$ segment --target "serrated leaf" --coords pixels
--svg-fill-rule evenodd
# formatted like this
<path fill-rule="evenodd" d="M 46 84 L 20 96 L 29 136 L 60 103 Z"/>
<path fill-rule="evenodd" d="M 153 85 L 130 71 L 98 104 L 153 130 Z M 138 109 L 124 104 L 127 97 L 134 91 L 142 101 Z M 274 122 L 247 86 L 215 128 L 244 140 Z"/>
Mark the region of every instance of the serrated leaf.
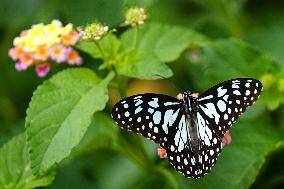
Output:
<path fill-rule="evenodd" d="M 232 78 L 243 77 L 252 77 L 261 80 L 262 75 L 269 74 L 274 76 L 276 81 L 284 75 L 284 72 L 281 66 L 268 54 L 242 41 L 235 39 L 223 39 L 216 41 L 209 46 L 201 49 L 199 56 L 201 60 L 199 64 L 200 66 L 200 70 L 192 69 L 193 64 L 189 66 L 188 69 L 191 75 L 195 77 L 196 81 L 200 80 L 201 77 L 204 82 L 196 82 L 198 85 L 198 87 L 204 90 L 218 83 Z M 274 86 L 268 88 L 264 84 L 264 89 L 261 95 L 260 102 L 267 104 L 269 108 L 270 107 L 276 108 L 284 98 L 284 94 L 279 91 L 276 82 Z"/>
<path fill-rule="evenodd" d="M 193 180 L 183 179 L 186 184 L 186 188 L 201 188 L 205 189 L 210 188 L 217 188 L 238 189 L 247 189 L 254 182 L 261 168 L 264 164 L 267 156 L 276 149 L 284 146 L 284 135 L 275 129 L 268 123 L 257 121 L 251 121 L 241 122 L 239 121 L 232 129 L 232 143 L 224 148 L 220 155 L 219 159 L 209 175 L 207 175 L 202 179 Z"/>
<path fill-rule="evenodd" d="M 38 87 L 33 96 L 27 112 L 26 124 L 27 138 L 32 170 L 36 174 L 41 173 L 68 156 L 73 148 L 80 142 L 92 120 L 92 117 L 95 112 L 103 109 L 108 99 L 107 90 L 107 84 L 114 75 L 111 74 L 103 81 L 97 77 L 93 71 L 83 68 L 79 68 L 75 69 L 69 69 L 61 72 L 51 78 Z"/>
<path fill-rule="evenodd" d="M 43 186 L 47 186 L 53 181 L 55 174 L 54 170 L 50 170 L 50 171 L 41 176 L 34 176 L 31 169 L 26 145 L 25 134 L 20 134 L 10 140 L 5 144 L 4 144 L 0 150 L 0 188 L 5 189 L 28 189 Z"/>

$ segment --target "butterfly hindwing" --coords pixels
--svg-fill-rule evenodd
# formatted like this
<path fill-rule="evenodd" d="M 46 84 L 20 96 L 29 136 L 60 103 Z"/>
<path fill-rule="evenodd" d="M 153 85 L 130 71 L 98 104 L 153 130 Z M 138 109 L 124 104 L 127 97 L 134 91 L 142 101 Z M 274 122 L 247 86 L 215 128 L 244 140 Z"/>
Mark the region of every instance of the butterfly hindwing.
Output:
<path fill-rule="evenodd" d="M 168 96 L 159 94 L 149 93 L 141 94 L 128 97 L 122 100 L 115 105 L 112 110 L 112 116 L 113 118 L 121 128 L 142 134 L 144 137 L 149 138 L 155 142 L 163 146 L 164 142 L 163 141 L 165 137 L 168 132 L 168 127 L 172 125 L 172 123 L 179 112 L 180 104 L 181 102 L 175 98 Z"/>
<path fill-rule="evenodd" d="M 200 147 L 197 153 L 192 151 L 191 140 L 188 129 L 187 121 L 185 115 L 181 115 L 174 124 L 174 127 L 171 126 L 168 138 L 170 139 L 167 146 L 168 147 L 167 152 L 168 158 L 171 163 L 175 168 L 175 169 L 183 174 L 187 177 L 197 178 L 202 177 L 206 174 L 209 173 L 212 167 L 215 163 L 221 151 L 222 145 L 221 140 L 213 130 L 209 129 L 213 126 L 208 121 L 204 120 L 202 116 L 197 112 L 197 117 L 198 133 L 200 140 Z"/>
<path fill-rule="evenodd" d="M 262 84 L 257 80 L 250 78 L 236 78 L 238 79 L 229 80 L 221 83 L 211 88 L 199 96 L 197 100 L 199 105 L 199 111 L 203 116 L 207 116 L 209 121 L 215 126 L 214 130 L 215 129 L 219 136 L 223 136 L 223 135 L 244 111 L 255 102 L 258 98 L 262 90 Z"/>

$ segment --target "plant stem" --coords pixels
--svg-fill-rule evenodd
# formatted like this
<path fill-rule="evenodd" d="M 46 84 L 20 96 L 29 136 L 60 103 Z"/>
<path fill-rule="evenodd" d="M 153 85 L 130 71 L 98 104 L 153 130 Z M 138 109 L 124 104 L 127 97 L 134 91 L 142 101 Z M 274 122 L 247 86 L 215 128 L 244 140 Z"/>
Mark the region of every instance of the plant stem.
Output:
<path fill-rule="evenodd" d="M 100 45 L 96 40 L 95 43 L 99 50 L 104 60 L 106 59 L 105 53 L 104 52 Z"/>
<path fill-rule="evenodd" d="M 138 33 L 139 35 L 138 30 L 138 26 L 137 26 L 135 27 L 134 28 L 135 33 L 134 40 L 134 48 L 137 49 L 138 47 L 138 36 L 139 38 Z"/>
<path fill-rule="evenodd" d="M 102 56 L 102 58 L 105 64 L 106 64 L 106 68 L 110 71 L 113 71 L 114 70 L 109 62 L 109 60 L 107 60 L 107 58 L 102 48 L 101 49 L 101 45 L 98 43 L 100 42 L 94 41 L 100 52 Z"/>

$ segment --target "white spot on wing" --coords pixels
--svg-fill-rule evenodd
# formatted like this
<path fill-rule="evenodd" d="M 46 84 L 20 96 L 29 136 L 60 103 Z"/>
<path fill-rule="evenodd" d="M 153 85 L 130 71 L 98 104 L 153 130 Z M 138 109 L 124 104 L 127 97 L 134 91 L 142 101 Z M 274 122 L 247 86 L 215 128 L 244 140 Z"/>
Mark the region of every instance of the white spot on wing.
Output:
<path fill-rule="evenodd" d="M 158 102 L 158 98 L 153 98 L 153 100 L 148 102 L 149 105 L 154 108 L 158 108 L 159 106 Z"/>
<path fill-rule="evenodd" d="M 234 83 L 232 84 L 232 88 L 239 88 L 238 84 Z"/>
<path fill-rule="evenodd" d="M 125 117 L 129 117 L 130 115 L 130 114 L 127 110 L 125 113 Z"/>
<path fill-rule="evenodd" d="M 136 108 L 134 113 L 136 114 L 140 112 L 140 110 L 141 112 L 143 108 L 140 106 Z"/>
<path fill-rule="evenodd" d="M 154 110 L 155 109 L 149 108 L 148 111 L 150 114 L 153 114 Z"/>
<path fill-rule="evenodd" d="M 158 128 L 156 127 L 154 127 L 154 132 L 157 133 L 158 133 Z"/>
<path fill-rule="evenodd" d="M 220 88 L 217 88 L 218 96 L 219 97 L 223 96 L 227 91 L 227 89 L 222 89 L 222 87 L 218 87 Z"/>
<path fill-rule="evenodd" d="M 250 91 L 248 90 L 247 89 L 245 94 L 246 96 L 250 95 Z"/>
<path fill-rule="evenodd" d="M 250 85 L 250 83 L 246 83 L 245 86 L 248 88 Z"/>
<path fill-rule="evenodd" d="M 241 95 L 240 91 L 236 90 L 235 91 L 234 89 L 233 94 L 237 95 Z"/>
<path fill-rule="evenodd" d="M 134 99 L 135 103 L 135 106 L 138 106 L 144 102 L 140 99 Z"/>
<path fill-rule="evenodd" d="M 161 112 L 160 111 L 156 111 L 153 116 L 153 120 L 155 124 L 159 124 L 161 120 Z"/>
<path fill-rule="evenodd" d="M 223 100 L 219 100 L 217 103 L 217 106 L 220 111 L 223 112 L 226 110 L 226 105 L 224 101 Z"/>

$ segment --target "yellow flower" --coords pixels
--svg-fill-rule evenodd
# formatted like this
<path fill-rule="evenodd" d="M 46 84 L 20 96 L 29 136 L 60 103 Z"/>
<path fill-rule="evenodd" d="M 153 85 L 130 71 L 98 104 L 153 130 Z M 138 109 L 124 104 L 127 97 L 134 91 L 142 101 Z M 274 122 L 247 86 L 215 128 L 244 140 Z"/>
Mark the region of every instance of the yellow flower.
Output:
<path fill-rule="evenodd" d="M 61 22 L 57 20 L 53 20 L 52 23 L 45 26 L 45 31 L 44 31 L 46 35 L 59 35 L 61 32 L 62 24 Z"/>
<path fill-rule="evenodd" d="M 34 52 L 37 48 L 38 46 L 32 43 L 27 43 L 26 45 L 25 43 L 24 50 L 24 51 L 29 52 Z"/>
<path fill-rule="evenodd" d="M 39 24 L 31 26 L 33 27 L 29 30 L 28 31 L 27 36 L 35 36 L 42 35 L 40 34 L 44 31 L 45 27 L 42 23 Z"/>
<path fill-rule="evenodd" d="M 23 46 L 24 44 L 24 38 L 22 37 L 15 37 L 13 41 L 13 45 L 16 46 Z"/>
<path fill-rule="evenodd" d="M 68 24 L 64 27 L 61 29 L 61 35 L 67 35 L 68 34 L 72 31 L 73 25 L 70 23 Z"/>

